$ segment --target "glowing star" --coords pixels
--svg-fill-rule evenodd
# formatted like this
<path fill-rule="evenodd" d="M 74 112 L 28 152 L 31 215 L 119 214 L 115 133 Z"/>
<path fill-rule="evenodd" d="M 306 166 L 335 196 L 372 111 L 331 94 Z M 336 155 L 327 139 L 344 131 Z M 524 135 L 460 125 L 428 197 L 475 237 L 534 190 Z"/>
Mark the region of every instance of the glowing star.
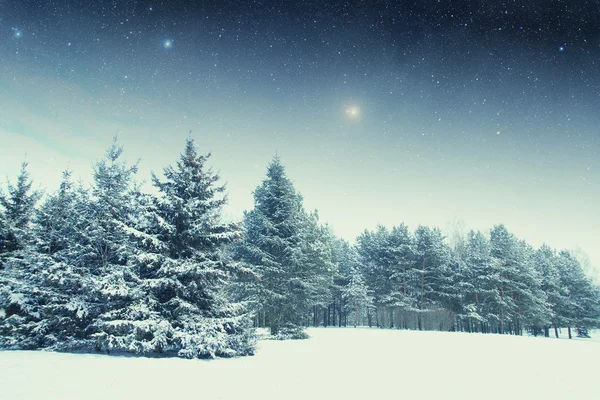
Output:
<path fill-rule="evenodd" d="M 23 34 L 21 30 L 14 28 L 13 29 L 13 36 L 16 40 L 17 39 L 21 38 Z"/>
<path fill-rule="evenodd" d="M 558 51 L 560 52 L 564 52 L 566 49 L 566 47 L 564 46 L 559 46 Z"/>
<path fill-rule="evenodd" d="M 166 49 L 172 48 L 173 44 L 173 41 L 170 39 L 165 39 L 163 42 L 163 47 Z"/>
<path fill-rule="evenodd" d="M 357 119 L 360 115 L 360 109 L 358 106 L 352 105 L 354 106 L 348 106 L 345 108 L 345 112 L 346 116 L 350 119 Z"/>

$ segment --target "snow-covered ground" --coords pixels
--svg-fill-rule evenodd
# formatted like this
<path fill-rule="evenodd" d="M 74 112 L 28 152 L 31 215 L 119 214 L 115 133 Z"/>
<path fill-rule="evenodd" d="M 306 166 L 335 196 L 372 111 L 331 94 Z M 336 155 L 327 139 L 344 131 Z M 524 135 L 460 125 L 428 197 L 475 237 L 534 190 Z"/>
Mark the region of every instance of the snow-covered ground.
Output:
<path fill-rule="evenodd" d="M 568 399 L 573 398 L 600 399 L 600 377 L 598 370 L 600 343 L 596 341 L 547 339 L 543 338 L 433 332 L 418 332 L 356 328 L 308 329 L 312 339 L 301 341 L 261 341 L 256 356 L 237 359 L 201 360 L 131 358 L 96 355 L 61 354 L 44 352 L 0 352 L 0 399 L 64 400 L 75 399 L 147 400 L 158 399 L 262 399 L 418 399 Z"/>

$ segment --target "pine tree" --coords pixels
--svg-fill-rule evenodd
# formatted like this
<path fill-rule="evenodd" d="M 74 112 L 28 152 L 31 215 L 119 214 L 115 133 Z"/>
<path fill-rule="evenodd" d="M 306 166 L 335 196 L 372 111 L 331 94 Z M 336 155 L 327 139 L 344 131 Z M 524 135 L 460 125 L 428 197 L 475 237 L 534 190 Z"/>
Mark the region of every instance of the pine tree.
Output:
<path fill-rule="evenodd" d="M 332 261 L 332 241 L 329 227 L 320 225 L 318 213 L 316 210 L 311 213 L 302 212 L 302 225 L 299 243 L 296 272 L 293 272 L 289 295 L 294 297 L 294 302 L 299 309 L 303 309 L 307 311 L 312 308 L 314 310 L 315 306 L 325 306 L 333 300 L 331 307 L 335 316 L 336 310 L 341 323 L 341 316 L 339 298 L 335 298 L 334 285 L 335 266 Z"/>
<path fill-rule="evenodd" d="M 28 164 L 25 160 L 21 165 L 21 170 L 14 185 L 9 181 L 7 185 L 7 193 L 0 192 L 0 270 L 10 255 L 15 256 L 19 256 L 16 252 L 25 248 L 30 240 L 30 221 L 37 203 L 41 197 L 41 192 L 32 189 L 33 182 L 27 169 Z"/>
<path fill-rule="evenodd" d="M 382 328 L 384 324 L 385 314 L 392 316 L 395 307 L 398 305 L 407 306 L 404 302 L 405 298 L 400 295 L 402 289 L 399 280 L 401 279 L 400 268 L 403 266 L 397 262 L 394 251 L 390 251 L 390 233 L 388 229 L 381 225 L 373 232 L 366 230 L 357 238 L 357 246 L 362 267 L 362 272 L 369 289 L 369 295 L 372 296 L 375 309 L 376 325 Z M 393 317 L 388 320 L 390 327 L 393 327 Z M 369 327 L 372 323 L 372 317 L 369 313 Z"/>
<path fill-rule="evenodd" d="M 424 313 L 438 309 L 447 304 L 449 297 L 453 294 L 450 290 L 451 283 L 449 266 L 450 258 L 449 248 L 445 245 L 442 233 L 439 229 L 431 229 L 427 227 L 421 226 L 415 230 L 415 254 L 414 261 L 415 295 L 417 302 L 418 316 L 418 330 L 424 329 L 422 320 Z"/>
<path fill-rule="evenodd" d="M 551 324 L 544 327 L 544 333 L 547 338 L 549 334 L 550 325 L 554 327 L 555 336 L 559 338 L 558 329 L 568 323 L 565 319 L 565 310 L 568 304 L 567 294 L 564 287 L 561 285 L 559 265 L 559 261 L 555 251 L 545 244 L 537 250 L 534 256 L 534 264 L 541 279 L 541 288 L 544 292 L 546 296 L 550 313 Z"/>
<path fill-rule="evenodd" d="M 352 263 L 354 264 L 348 272 L 347 270 L 347 284 L 342 287 L 342 297 L 346 303 L 345 305 L 346 309 L 354 314 L 354 327 L 359 326 L 360 315 L 370 311 L 373 307 L 373 300 L 368 292 L 368 288 L 359 268 L 358 263 Z"/>
<path fill-rule="evenodd" d="M 304 280 L 306 276 L 303 271 L 307 264 L 303 261 L 302 240 L 305 233 L 305 219 L 303 215 L 302 199 L 285 173 L 285 169 L 279 158 L 275 157 L 268 167 L 266 179 L 254 190 L 254 209 L 245 213 L 243 239 L 235 251 L 235 256 L 244 266 L 250 270 L 255 278 L 245 283 L 248 294 L 255 306 L 254 311 L 263 315 L 263 319 L 269 327 L 272 335 L 299 337 L 303 337 L 302 328 L 307 310 L 304 294 L 309 283 Z"/>
<path fill-rule="evenodd" d="M 92 282 L 86 269 L 73 255 L 73 250 L 82 239 L 78 236 L 78 229 L 82 226 L 80 215 L 84 205 L 80 191 L 73 189 L 69 172 L 65 172 L 58 192 L 47 196 L 40 208 L 36 210 L 33 216 L 32 236 L 33 240 L 22 258 L 12 262 L 2 278 L 5 293 L 2 297 L 8 303 L 0 305 L 9 311 L 6 318 L 0 328 L 0 347 L 29 349 L 42 348 L 62 350 L 84 347 L 85 329 L 90 322 L 85 299 Z"/>
<path fill-rule="evenodd" d="M 8 220 L 3 210 L 0 203 L 0 270 L 3 270 L 4 259 L 9 252 L 15 250 L 17 241 L 14 232 L 11 228 Z M 0 189 L 0 198 L 4 196 Z"/>
<path fill-rule="evenodd" d="M 497 289 L 495 283 L 495 277 L 493 274 L 491 252 L 489 240 L 479 231 L 478 232 L 470 231 L 467 238 L 466 249 L 465 266 L 461 282 L 465 289 L 464 292 L 463 306 L 465 314 L 468 319 L 469 331 L 476 331 L 486 332 L 487 322 L 497 320 L 498 318 L 494 309 L 490 306 L 492 302 L 497 296 Z"/>
<path fill-rule="evenodd" d="M 354 281 L 358 282 L 359 278 L 354 276 L 355 273 L 360 275 L 360 267 L 356 250 L 346 241 L 342 239 L 333 237 L 331 241 L 332 256 L 331 260 L 334 266 L 333 284 L 330 289 L 333 300 L 333 304 L 329 305 L 327 309 L 332 307 L 338 310 L 338 325 L 347 325 L 348 313 L 353 313 L 355 326 L 358 322 L 358 304 L 349 291 L 350 284 Z M 316 306 L 313 311 L 314 325 L 318 326 L 318 313 L 319 309 Z M 367 287 L 361 276 L 360 279 L 366 294 Z"/>
<path fill-rule="evenodd" d="M 126 319 L 126 310 L 133 304 L 140 302 L 143 296 L 138 275 L 130 265 L 137 251 L 131 239 L 134 224 L 133 219 L 136 213 L 136 200 L 139 196 L 133 180 L 137 170 L 137 164 L 129 165 L 122 159 L 123 147 L 119 145 L 115 136 L 104 157 L 94 165 L 93 180 L 90 197 L 82 217 L 86 222 L 81 234 L 85 240 L 80 244 L 77 256 L 88 269 L 92 282 L 87 301 L 93 321 L 88 329 L 88 337 L 94 341 L 96 351 L 115 352 L 127 351 L 126 345 L 119 338 L 123 330 L 121 321 Z"/>
<path fill-rule="evenodd" d="M 381 225 L 373 232 L 366 231 L 357 239 L 362 274 L 369 288 L 369 294 L 373 299 L 373 304 L 377 311 L 376 317 L 378 326 L 388 325 L 394 328 L 396 320 L 395 316 L 398 309 L 403 313 L 416 311 L 415 287 L 413 283 L 414 251 L 414 245 L 408 228 L 403 224 L 389 230 Z M 406 323 L 406 314 L 403 319 Z M 407 327 L 405 322 L 402 326 Z"/>
<path fill-rule="evenodd" d="M 540 329 L 550 322 L 551 314 L 546 301 L 546 296 L 541 288 L 541 281 L 533 266 L 532 257 L 533 251 L 525 242 L 517 240 L 503 225 L 497 225 L 491 231 L 491 254 L 493 258 L 493 266 L 498 295 L 495 300 L 499 322 L 499 333 L 509 332 L 520 335 L 524 327 Z"/>
<path fill-rule="evenodd" d="M 159 193 L 159 197 L 137 196 L 137 214 L 129 233 L 136 246 L 135 254 L 131 257 L 130 268 L 137 272 L 139 290 L 142 294 L 116 315 L 117 320 L 112 322 L 113 329 L 103 339 L 107 346 L 146 355 L 176 355 L 187 358 L 201 358 L 252 354 L 254 350 L 254 335 L 242 305 L 230 301 L 227 290 L 233 275 L 237 273 L 237 266 L 227 255 L 224 247 L 240 236 L 236 225 L 222 222 L 221 211 L 226 201 L 224 185 L 218 184 L 219 176 L 205 165 L 210 155 L 199 155 L 193 141 L 188 138 L 184 151 L 176 165 L 163 168 L 164 180 L 153 175 L 153 182 Z"/>
<path fill-rule="evenodd" d="M 558 266 L 561 284 L 566 294 L 561 312 L 562 320 L 567 325 L 569 338 L 572 338 L 571 328 L 575 327 L 579 336 L 588 337 L 588 330 L 596 328 L 600 325 L 600 293 L 598 287 L 593 284 L 590 278 L 586 276 L 580 264 L 574 256 L 569 251 L 560 251 L 558 258 Z"/>

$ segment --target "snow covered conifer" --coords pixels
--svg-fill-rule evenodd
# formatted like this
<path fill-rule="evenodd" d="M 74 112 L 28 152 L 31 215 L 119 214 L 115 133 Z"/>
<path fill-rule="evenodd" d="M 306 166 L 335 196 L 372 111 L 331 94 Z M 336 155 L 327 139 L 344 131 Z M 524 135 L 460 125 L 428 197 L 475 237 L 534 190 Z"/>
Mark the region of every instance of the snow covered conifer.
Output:
<path fill-rule="evenodd" d="M 33 182 L 27 169 L 28 164 L 25 160 L 21 165 L 21 169 L 15 184 L 8 182 L 6 195 L 0 191 L 0 234 L 0 268 L 9 253 L 23 249 L 27 244 L 30 239 L 30 221 L 33 214 L 35 205 L 41 197 L 41 192 L 32 189 Z"/>
<path fill-rule="evenodd" d="M 311 213 L 303 213 L 303 221 L 299 244 L 299 256 L 296 271 L 292 273 L 295 284 L 291 285 L 289 294 L 294 293 L 296 297 L 294 301 L 299 309 L 308 310 L 316 305 L 326 305 L 332 298 L 333 279 L 335 271 L 335 266 L 332 261 L 331 234 L 327 225 L 320 225 L 317 210 Z M 339 304 L 334 304 L 334 309 L 338 309 L 338 320 L 341 321 L 341 316 L 339 310 Z"/>
<path fill-rule="evenodd" d="M 226 253 L 225 247 L 240 236 L 237 225 L 221 221 L 221 210 L 226 201 L 225 186 L 218 183 L 220 177 L 205 165 L 210 155 L 199 155 L 193 141 L 188 138 L 184 151 L 176 165 L 163 168 L 164 181 L 155 175 L 152 180 L 159 191 L 159 197 L 141 196 L 137 221 L 131 233 L 137 240 L 137 251 L 130 264 L 138 273 L 140 291 L 144 293 L 142 298 L 132 303 L 121 316 L 120 329 L 114 333 L 115 339 L 132 352 L 149 355 L 172 354 L 187 358 L 246 355 L 254 352 L 254 336 L 250 320 L 241 304 L 230 302 L 227 290 L 230 281 L 237 272 L 237 266 Z"/>
<path fill-rule="evenodd" d="M 82 235 L 85 239 L 78 249 L 78 257 L 88 268 L 93 284 L 89 292 L 88 300 L 94 321 L 89 328 L 89 334 L 94 338 L 96 351 L 123 351 L 123 344 L 119 339 L 124 310 L 142 296 L 136 271 L 129 266 L 135 252 L 134 242 L 130 239 L 136 210 L 136 200 L 138 196 L 133 179 L 137 169 L 137 164 L 129 165 L 122 159 L 123 147 L 119 145 L 115 136 L 104 157 L 94 165 L 92 190 L 83 217 L 87 224 L 82 229 Z"/>
<path fill-rule="evenodd" d="M 301 277 L 303 268 L 301 244 L 304 225 L 302 199 L 285 173 L 285 169 L 278 157 L 274 157 L 267 169 L 267 177 L 254 192 L 254 209 L 244 215 L 244 233 L 242 241 L 235 249 L 236 258 L 254 274 L 255 278 L 246 282 L 246 292 L 256 306 L 255 311 L 262 313 L 263 317 L 273 336 L 290 331 L 293 336 L 301 337 L 301 325 L 307 313 L 305 301 L 298 304 L 298 295 L 306 283 Z"/>
<path fill-rule="evenodd" d="M 13 259 L 2 278 L 3 302 L 0 306 L 10 311 L 0 327 L 1 347 L 33 349 L 38 348 L 62 349 L 76 347 L 75 342 L 83 342 L 85 329 L 89 321 L 85 301 L 90 284 L 90 279 L 84 267 L 73 255 L 72 251 L 80 240 L 78 236 L 78 229 L 83 223 L 80 218 L 83 202 L 78 192 L 72 188 L 69 172 L 65 172 L 58 192 L 47 196 L 41 206 L 35 212 L 32 219 L 32 242 L 21 259 Z"/>
<path fill-rule="evenodd" d="M 370 311 L 373 307 L 373 299 L 369 294 L 367 285 L 360 269 L 357 252 L 344 241 L 343 248 L 346 255 L 344 260 L 339 264 L 345 284 L 341 289 L 342 297 L 345 302 L 345 309 L 353 314 L 352 317 L 354 327 L 359 326 L 360 316 Z M 342 266 L 347 267 L 342 269 Z"/>

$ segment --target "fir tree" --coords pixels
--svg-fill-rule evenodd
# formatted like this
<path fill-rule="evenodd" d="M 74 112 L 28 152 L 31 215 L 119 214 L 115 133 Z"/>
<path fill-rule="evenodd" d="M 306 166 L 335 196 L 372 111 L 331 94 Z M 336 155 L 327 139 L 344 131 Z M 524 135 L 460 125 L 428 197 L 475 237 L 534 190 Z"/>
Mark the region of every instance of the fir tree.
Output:
<path fill-rule="evenodd" d="M 497 290 L 495 283 L 495 277 L 493 274 L 491 252 L 489 240 L 479 231 L 478 232 L 470 231 L 467 237 L 465 263 L 463 274 L 460 280 L 461 284 L 464 288 L 464 296 L 463 305 L 465 314 L 468 319 L 469 331 L 476 331 L 487 332 L 487 321 L 497 320 L 497 316 L 494 309 L 490 306 L 492 300 L 496 298 Z"/>
<path fill-rule="evenodd" d="M 427 227 L 419 226 L 415 232 L 415 263 L 414 268 L 415 286 L 415 296 L 417 301 L 418 317 L 418 330 L 424 329 L 422 321 L 423 314 L 429 311 L 437 309 L 445 305 L 452 293 L 449 289 L 451 285 L 449 266 L 450 257 L 449 250 L 445 244 L 440 229 L 431 229 Z"/>
<path fill-rule="evenodd" d="M 353 248 L 349 246 L 345 246 L 347 257 L 345 264 L 348 266 L 342 270 L 345 283 L 341 288 L 342 297 L 345 302 L 344 306 L 346 310 L 353 314 L 353 324 L 355 328 L 359 324 L 360 316 L 370 312 L 373 307 L 373 299 L 369 294 L 367 285 L 363 277 L 360 269 L 360 265 L 358 261 L 358 256 Z"/>
<path fill-rule="evenodd" d="M 302 224 L 299 245 L 297 250 L 298 254 L 296 267 L 296 271 L 292 273 L 292 278 L 289 295 L 294 297 L 293 301 L 299 309 L 303 309 L 307 311 L 315 306 L 324 306 L 334 299 L 333 310 L 338 310 L 338 321 L 341 321 L 340 303 L 336 301 L 333 278 L 335 274 L 335 266 L 332 261 L 332 245 L 331 235 L 328 227 L 320 225 L 318 213 L 316 210 L 310 214 L 302 212 Z M 298 325 L 303 324 L 299 320 Z"/>
<path fill-rule="evenodd" d="M 562 321 L 567 325 L 569 338 L 572 338 L 571 328 L 576 327 L 578 335 L 588 337 L 588 330 L 600 327 L 600 293 L 598 287 L 592 283 L 591 279 L 585 275 L 581 265 L 573 255 L 567 251 L 560 251 L 558 258 L 558 266 L 561 284 L 564 289 L 566 295 L 561 312 L 562 316 Z"/>
<path fill-rule="evenodd" d="M 30 223 L 36 204 L 41 197 L 41 192 L 32 189 L 33 182 L 27 169 L 28 164 L 25 160 L 21 165 L 21 170 L 14 185 L 9 181 L 7 184 L 7 193 L 0 192 L 0 270 L 9 255 L 18 256 L 17 251 L 25 248 L 31 238 L 30 233 Z"/>
<path fill-rule="evenodd" d="M 80 213 L 84 207 L 80 192 L 73 189 L 69 172 L 65 172 L 58 192 L 47 196 L 39 209 L 34 212 L 32 230 L 33 242 L 21 259 L 12 261 L 2 277 L 5 303 L 1 306 L 8 310 L 7 317 L 0 327 L 1 347 L 30 349 L 41 348 L 64 350 L 85 346 L 85 330 L 90 321 L 87 309 L 86 297 L 92 283 L 86 269 L 77 259 L 74 250 L 81 239 L 78 235 L 78 230 L 81 226 Z"/>
<path fill-rule="evenodd" d="M 139 196 L 137 221 L 130 233 L 137 241 L 137 250 L 131 264 L 137 272 L 143 296 L 122 312 L 118 330 L 112 334 L 119 346 L 138 353 L 151 355 L 172 354 L 187 358 L 201 358 L 252 354 L 254 350 L 254 336 L 242 305 L 230 301 L 227 290 L 229 283 L 238 271 L 237 265 L 227 255 L 224 247 L 240 236 L 236 225 L 222 222 L 221 211 L 226 201 L 224 185 L 218 184 L 219 176 L 205 165 L 210 155 L 198 155 L 193 140 L 188 139 L 184 151 L 176 165 L 163 168 L 164 180 L 153 175 L 153 182 L 159 192 L 159 197 Z"/>
<path fill-rule="evenodd" d="M 244 232 L 242 241 L 235 251 L 236 258 L 256 276 L 246 283 L 247 292 L 255 306 L 255 312 L 263 314 L 263 319 L 269 327 L 272 335 L 288 335 L 302 337 L 302 326 L 307 310 L 307 299 L 305 295 L 310 285 L 303 270 L 308 266 L 303 258 L 307 255 L 306 248 L 302 250 L 302 242 L 305 231 L 305 219 L 302 206 L 302 199 L 285 173 L 285 168 L 276 156 L 267 168 L 267 177 L 254 191 L 254 209 L 244 214 Z"/>

